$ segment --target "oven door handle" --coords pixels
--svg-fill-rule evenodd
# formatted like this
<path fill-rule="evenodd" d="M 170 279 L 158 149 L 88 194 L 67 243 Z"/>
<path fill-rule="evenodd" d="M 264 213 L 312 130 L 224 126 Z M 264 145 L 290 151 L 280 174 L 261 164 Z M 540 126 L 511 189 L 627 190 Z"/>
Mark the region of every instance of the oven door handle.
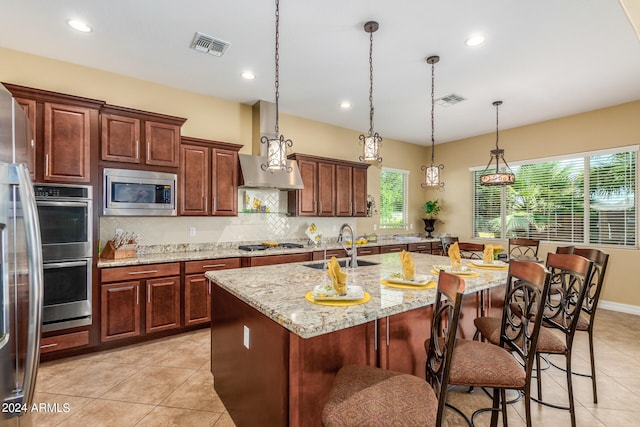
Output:
<path fill-rule="evenodd" d="M 87 207 L 90 202 L 88 201 L 83 202 L 73 201 L 61 201 L 43 200 L 41 199 L 36 201 L 37 206 L 58 207 Z"/>
<path fill-rule="evenodd" d="M 88 261 L 83 260 L 81 261 L 57 262 L 53 263 L 44 263 L 43 268 L 44 270 L 55 268 L 62 268 L 77 267 L 84 266 L 88 265 Z"/>

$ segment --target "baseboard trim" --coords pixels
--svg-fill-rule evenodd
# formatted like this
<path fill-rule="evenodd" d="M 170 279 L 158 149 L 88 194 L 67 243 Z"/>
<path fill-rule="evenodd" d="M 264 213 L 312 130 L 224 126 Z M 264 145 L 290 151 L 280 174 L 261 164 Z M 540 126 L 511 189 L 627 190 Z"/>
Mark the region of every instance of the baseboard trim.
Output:
<path fill-rule="evenodd" d="M 636 306 L 632 305 L 600 300 L 598 304 L 600 308 L 623 313 L 636 315 L 640 315 L 640 306 Z"/>

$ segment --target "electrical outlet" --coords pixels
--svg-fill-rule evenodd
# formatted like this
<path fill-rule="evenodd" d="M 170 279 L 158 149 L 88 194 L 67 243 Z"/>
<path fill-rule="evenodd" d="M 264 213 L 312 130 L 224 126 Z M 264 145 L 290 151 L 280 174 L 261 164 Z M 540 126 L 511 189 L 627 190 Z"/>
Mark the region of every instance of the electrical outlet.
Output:
<path fill-rule="evenodd" d="M 120 228 L 116 228 L 115 233 L 116 235 L 123 234 L 123 229 Z"/>
<path fill-rule="evenodd" d="M 377 224 L 373 224 L 373 231 L 376 231 L 377 229 Z"/>
<path fill-rule="evenodd" d="M 409 227 L 410 230 L 413 230 L 413 224 L 410 224 Z"/>
<path fill-rule="evenodd" d="M 189 227 L 189 235 L 192 237 L 196 236 L 196 228 L 194 227 Z"/>
<path fill-rule="evenodd" d="M 244 325 L 243 344 L 248 350 L 250 347 L 250 328 L 245 325 Z"/>

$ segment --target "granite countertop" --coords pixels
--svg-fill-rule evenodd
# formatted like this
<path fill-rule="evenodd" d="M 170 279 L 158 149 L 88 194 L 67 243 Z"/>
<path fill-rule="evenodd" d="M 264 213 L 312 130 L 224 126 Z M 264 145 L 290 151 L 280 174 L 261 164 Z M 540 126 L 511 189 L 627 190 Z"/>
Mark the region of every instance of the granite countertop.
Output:
<path fill-rule="evenodd" d="M 236 242 L 231 247 L 229 243 L 218 246 L 204 246 L 204 250 L 193 250 L 193 247 L 183 247 L 183 245 L 168 245 L 160 251 L 151 253 L 141 253 L 135 258 L 118 259 L 114 260 L 104 259 L 98 259 L 98 268 L 151 264 L 170 262 L 190 261 L 212 259 L 242 257 L 252 257 L 301 253 L 337 249 L 341 249 L 341 245 L 336 242 L 319 245 L 310 245 L 306 244 L 301 248 L 295 248 L 289 249 L 276 247 L 265 250 L 247 251 L 236 249 L 241 244 L 248 244 L 245 242 Z M 385 239 L 363 245 L 358 245 L 358 248 L 365 247 L 385 246 L 399 244 L 434 242 L 439 242 L 441 239 L 411 238 Z M 260 242 L 249 242 L 249 244 L 255 244 Z"/>
<path fill-rule="evenodd" d="M 380 263 L 376 265 L 342 270 L 348 273 L 348 285 L 358 285 L 371 295 L 371 300 L 364 304 L 345 307 L 335 307 L 313 304 L 305 299 L 305 294 L 313 289 L 315 285 L 330 283 L 326 271 L 306 267 L 307 262 L 227 270 L 210 271 L 205 274 L 207 278 L 287 329 L 303 338 L 310 338 L 432 304 L 435 300 L 436 289 L 422 289 L 410 290 L 386 287 L 379 282 L 394 273 L 402 271 L 399 255 L 391 254 L 360 256 L 358 260 L 366 260 Z M 466 286 L 465 293 L 472 293 L 492 287 L 504 284 L 507 274 L 506 270 L 477 269 L 479 276 L 465 278 Z M 416 274 L 430 274 L 433 264 L 449 264 L 449 257 L 413 253 L 412 257 L 416 266 Z M 466 259 L 463 264 L 469 264 Z"/>

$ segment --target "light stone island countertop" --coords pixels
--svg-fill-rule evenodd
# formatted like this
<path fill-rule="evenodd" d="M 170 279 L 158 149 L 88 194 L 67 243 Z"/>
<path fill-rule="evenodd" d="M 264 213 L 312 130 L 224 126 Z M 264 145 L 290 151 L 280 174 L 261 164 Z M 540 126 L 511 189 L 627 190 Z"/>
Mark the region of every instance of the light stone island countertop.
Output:
<path fill-rule="evenodd" d="M 364 304 L 345 307 L 324 306 L 312 303 L 305 299 L 305 294 L 313 289 L 315 285 L 330 283 L 326 271 L 305 267 L 309 262 L 213 271 L 209 271 L 204 275 L 210 280 L 282 326 L 303 338 L 310 338 L 432 304 L 435 300 L 436 289 L 409 290 L 387 287 L 380 283 L 382 279 L 401 271 L 400 257 L 397 253 L 362 256 L 358 260 L 378 262 L 378 265 L 360 267 L 353 269 L 343 269 L 348 275 L 347 284 L 360 286 L 371 295 L 371 300 Z M 504 284 L 507 276 L 507 270 L 476 269 L 480 276 L 464 278 L 466 285 L 465 294 L 472 293 Z M 416 266 L 416 274 L 429 274 L 434 264 L 450 264 L 448 257 L 413 253 L 412 257 Z M 468 265 L 469 260 L 463 260 L 463 265 Z"/>
<path fill-rule="evenodd" d="M 99 259 L 97 264 L 98 268 L 102 268 L 172 262 L 241 257 L 253 257 L 310 252 L 336 249 L 340 249 L 341 245 L 336 242 L 319 245 L 304 244 L 304 248 L 293 248 L 289 249 L 276 247 L 264 250 L 252 251 L 240 250 L 236 248 L 242 244 L 256 244 L 260 242 L 240 242 L 228 243 L 217 245 L 164 245 L 159 248 L 155 246 L 152 253 L 146 253 L 142 251 L 134 258 L 118 259 L 114 260 L 104 259 Z M 420 239 L 381 239 L 377 242 L 358 246 L 358 248 L 404 244 L 432 242 L 439 242 L 440 239 L 418 238 Z"/>

